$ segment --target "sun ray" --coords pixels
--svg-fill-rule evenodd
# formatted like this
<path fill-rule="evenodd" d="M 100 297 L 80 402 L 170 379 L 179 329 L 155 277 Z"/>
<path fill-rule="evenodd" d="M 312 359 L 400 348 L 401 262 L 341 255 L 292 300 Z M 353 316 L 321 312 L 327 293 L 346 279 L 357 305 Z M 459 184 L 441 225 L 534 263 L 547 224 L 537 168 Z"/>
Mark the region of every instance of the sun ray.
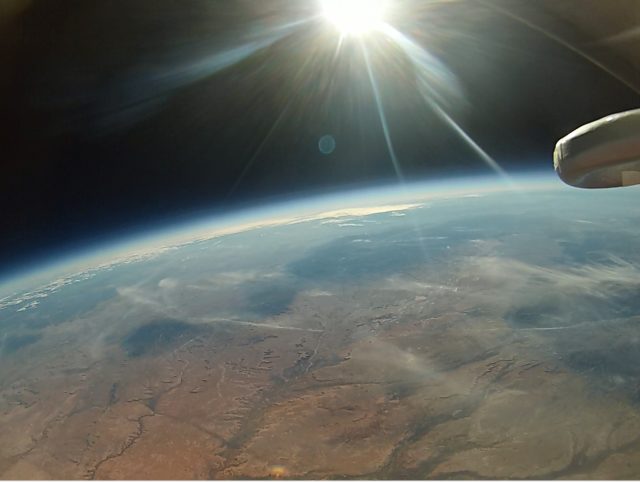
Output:
<path fill-rule="evenodd" d="M 406 193 L 406 184 L 403 172 L 397 156 L 395 150 L 390 133 L 379 88 L 373 70 L 370 59 L 368 50 L 364 42 L 361 43 L 366 67 L 380 121 L 389 155 L 401 190 Z M 408 213 L 408 219 L 415 233 L 418 245 L 425 260 L 429 259 L 427 250 L 423 240 L 424 236 L 421 228 L 419 224 L 414 218 L 412 213 Z"/>
<path fill-rule="evenodd" d="M 270 139 L 278 129 L 294 103 L 297 99 L 296 95 L 303 95 L 302 91 L 294 90 L 292 94 L 288 98 L 286 103 L 282 110 L 265 135 L 254 152 L 244 166 L 241 172 L 229 191 L 226 196 L 227 199 L 233 196 L 249 172 L 252 168 Z M 313 63 L 313 57 L 308 57 L 298 70 L 298 76 L 301 76 L 304 71 Z"/>
<path fill-rule="evenodd" d="M 421 83 L 423 88 L 427 89 L 431 97 L 441 102 L 455 102 L 461 100 L 463 96 L 462 92 L 462 88 L 457 78 L 447 67 L 444 63 L 426 49 L 398 30 L 386 22 L 381 28 L 380 32 L 401 49 L 410 60 Z"/>
<path fill-rule="evenodd" d="M 502 14 L 516 21 L 541 34 L 576 54 L 611 76 L 623 84 L 636 93 L 640 95 L 640 88 L 636 85 L 615 72 L 588 53 L 544 28 L 504 8 L 494 4 L 491 4 L 483 0 L 479 0 L 479 3 L 489 9 Z"/>
<path fill-rule="evenodd" d="M 375 102 L 385 141 L 393 166 L 394 170 L 399 182 L 404 183 L 404 176 L 394 148 L 389 129 L 378 85 L 375 77 L 373 71 L 368 51 L 365 43 L 361 43 L 364 58 L 368 76 L 374 97 Z"/>
<path fill-rule="evenodd" d="M 425 49 L 397 30 L 390 25 L 385 24 L 381 31 L 405 53 L 412 63 L 415 71 L 418 89 L 426 103 L 478 156 L 486 165 L 513 187 L 514 183 L 504 169 L 444 110 L 442 104 L 452 97 L 459 97 L 461 89 L 455 78 L 439 60 Z"/>
<path fill-rule="evenodd" d="M 338 58 L 342 50 L 343 45 L 344 43 L 345 37 L 342 33 L 339 37 L 334 55 L 332 60 L 334 64 Z"/>
<path fill-rule="evenodd" d="M 294 34 L 307 25 L 317 20 L 317 16 L 312 16 L 303 19 L 282 23 L 266 29 L 256 29 L 256 34 L 249 36 L 247 41 L 243 43 L 236 43 L 209 55 L 188 60 L 162 71 L 160 75 L 150 78 L 146 77 L 142 79 L 145 83 L 145 89 L 134 88 L 141 80 L 135 77 L 127 81 L 132 85 L 126 90 L 127 94 L 122 102 L 127 105 L 135 105 L 154 98 L 167 96 L 180 89 L 214 75 L 255 55 L 259 52 Z"/>
<path fill-rule="evenodd" d="M 451 116 L 434 101 L 429 101 L 429 105 L 433 108 L 440 118 L 445 121 L 486 164 L 490 168 L 497 174 L 506 180 L 510 181 L 510 177 L 502 167 L 481 147 L 477 143 Z"/>
<path fill-rule="evenodd" d="M 267 143 L 276 131 L 285 117 L 292 103 L 292 99 L 290 98 L 272 125 L 267 133 L 261 141 L 256 149 L 244 166 L 238 177 L 229 190 L 226 196 L 227 199 L 233 196 L 255 163 Z"/>

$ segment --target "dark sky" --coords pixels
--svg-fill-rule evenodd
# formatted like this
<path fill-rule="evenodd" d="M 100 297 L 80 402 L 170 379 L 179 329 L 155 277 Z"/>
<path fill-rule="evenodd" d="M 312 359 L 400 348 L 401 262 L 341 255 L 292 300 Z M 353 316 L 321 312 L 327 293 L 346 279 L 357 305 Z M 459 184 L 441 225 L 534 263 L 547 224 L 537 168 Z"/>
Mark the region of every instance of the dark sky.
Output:
<path fill-rule="evenodd" d="M 0 18 L 0 41 L 3 66 L 0 193 L 2 233 L 0 241 L 0 274 L 75 247 L 205 212 L 227 212 L 238 206 L 265 203 L 270 199 L 395 179 L 360 43 L 350 38 L 335 55 L 339 35 L 322 18 L 294 24 L 319 14 L 315 0 L 43 0 L 30 2 L 20 13 Z M 556 140 L 583 123 L 617 111 L 638 107 L 638 94 L 602 70 L 538 32 L 477 2 L 437 2 L 398 0 L 388 21 L 443 63 L 431 71 L 440 106 L 508 172 L 551 168 L 551 154 Z M 404 178 L 417 181 L 491 172 L 421 96 L 415 68 L 403 50 L 381 35 L 365 41 Z M 318 151 L 318 140 L 328 133 L 336 138 L 336 150 L 328 156 Z"/>

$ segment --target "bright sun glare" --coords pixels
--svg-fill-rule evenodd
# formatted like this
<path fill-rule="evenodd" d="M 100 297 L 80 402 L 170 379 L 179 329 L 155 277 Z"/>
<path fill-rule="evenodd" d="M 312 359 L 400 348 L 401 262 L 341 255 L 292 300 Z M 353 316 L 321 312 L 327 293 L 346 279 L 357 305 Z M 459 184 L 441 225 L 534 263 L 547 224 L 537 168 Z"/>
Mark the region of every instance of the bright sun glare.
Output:
<path fill-rule="evenodd" d="M 377 29 L 382 23 L 385 10 L 385 0 L 321 0 L 325 18 L 335 25 L 341 34 L 357 36 L 368 32 Z"/>

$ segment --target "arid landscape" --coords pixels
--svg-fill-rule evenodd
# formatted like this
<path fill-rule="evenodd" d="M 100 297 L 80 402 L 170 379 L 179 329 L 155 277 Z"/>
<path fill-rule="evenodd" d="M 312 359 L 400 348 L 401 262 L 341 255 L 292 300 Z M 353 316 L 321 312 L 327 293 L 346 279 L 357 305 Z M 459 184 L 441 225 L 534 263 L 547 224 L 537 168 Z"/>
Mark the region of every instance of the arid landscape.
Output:
<path fill-rule="evenodd" d="M 281 329 L 221 323 L 214 328 L 166 320 L 145 323 L 122 344 L 105 345 L 101 360 L 93 362 L 88 340 L 74 339 L 62 330 L 49 336 L 60 343 L 40 348 L 49 355 L 26 350 L 2 371 L 13 380 L 2 390 L 2 475 L 6 478 L 162 478 L 369 477 L 417 478 L 428 477 L 584 477 L 599 469 L 606 475 L 633 476 L 640 467 L 640 416 L 625 398 L 595 393 L 586 380 L 568 371 L 562 360 L 536 333 L 517 334 L 500 320 L 470 315 L 458 296 L 444 293 L 431 299 L 412 293 L 408 291 L 346 290 L 339 296 L 301 295 L 288 314 L 267 321 Z M 105 317 L 113 309 L 108 301 L 97 311 Z M 355 302 L 361 306 L 354 312 L 348 308 Z"/>
<path fill-rule="evenodd" d="M 636 478 L 640 473 L 640 413 L 638 409 L 637 316 L 633 314 L 638 272 L 633 263 L 617 259 L 552 267 L 571 240 L 569 235 L 541 248 L 533 227 L 521 236 L 493 233 L 482 238 L 469 221 L 456 243 L 452 235 L 459 223 L 423 239 L 420 249 L 443 254 L 428 263 L 415 262 L 417 247 L 394 248 L 410 231 L 354 236 L 307 245 L 305 258 L 280 243 L 284 234 L 296 244 L 309 224 L 264 229 L 263 250 L 272 250 L 268 261 L 230 256 L 226 250 L 244 250 L 257 231 L 242 233 L 216 245 L 219 271 L 208 275 L 206 262 L 195 272 L 198 256 L 211 240 L 164 255 L 137 268 L 148 274 L 133 281 L 117 269 L 94 283 L 109 293 L 93 292 L 90 305 L 74 315 L 56 307 L 54 292 L 45 318 L 25 309 L 6 321 L 0 372 L 0 477 L 5 478 L 136 479 L 371 478 Z M 361 229 L 368 223 L 403 222 L 401 212 L 360 217 L 339 228 L 332 222 L 318 229 Z"/>

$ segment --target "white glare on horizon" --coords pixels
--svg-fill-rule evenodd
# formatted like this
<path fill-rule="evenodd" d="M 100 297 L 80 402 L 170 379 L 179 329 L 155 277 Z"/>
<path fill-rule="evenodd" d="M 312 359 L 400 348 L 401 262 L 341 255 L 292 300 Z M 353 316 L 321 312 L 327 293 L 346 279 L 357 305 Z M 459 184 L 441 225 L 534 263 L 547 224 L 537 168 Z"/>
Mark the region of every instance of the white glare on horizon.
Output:
<path fill-rule="evenodd" d="M 342 35 L 348 35 L 357 36 L 379 28 L 383 23 L 386 6 L 386 0 L 322 0 L 322 7 L 325 18 L 329 21 L 339 30 Z"/>

